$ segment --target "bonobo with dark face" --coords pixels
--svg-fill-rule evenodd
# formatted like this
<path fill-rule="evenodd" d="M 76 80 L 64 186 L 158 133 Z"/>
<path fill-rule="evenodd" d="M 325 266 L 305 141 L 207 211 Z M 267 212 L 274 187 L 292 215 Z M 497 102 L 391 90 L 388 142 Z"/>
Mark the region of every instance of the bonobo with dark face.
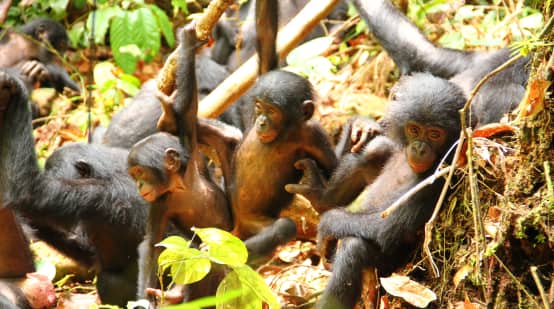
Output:
<path fill-rule="evenodd" d="M 380 276 L 385 276 L 404 263 L 418 242 L 417 233 L 430 217 L 444 182 L 440 179 L 411 196 L 403 205 L 384 219 L 380 213 L 433 172 L 459 135 L 460 123 L 458 111 L 466 101 L 463 91 L 452 82 L 424 73 L 403 77 L 393 92 L 392 99 L 382 122 L 385 135 L 379 135 L 370 140 L 363 150 L 363 154 L 370 162 L 381 162 L 374 168 L 382 172 L 368 183 L 356 202 L 357 209 L 348 209 L 347 204 L 330 206 L 323 201 L 325 212 L 322 216 L 318 228 L 318 244 L 322 254 L 333 260 L 333 273 L 322 297 L 318 303 L 317 308 L 353 308 L 360 295 L 363 268 L 369 266 L 377 268 Z M 322 197 L 320 193 L 330 189 L 318 180 L 322 178 L 314 161 L 302 160 L 296 163 L 298 167 L 305 170 L 308 180 L 306 184 L 287 185 L 288 192 L 301 193 L 318 205 Z M 335 173 L 349 174 L 348 165 L 343 166 L 341 161 Z M 334 186 L 348 186 L 348 183 L 329 182 Z"/>

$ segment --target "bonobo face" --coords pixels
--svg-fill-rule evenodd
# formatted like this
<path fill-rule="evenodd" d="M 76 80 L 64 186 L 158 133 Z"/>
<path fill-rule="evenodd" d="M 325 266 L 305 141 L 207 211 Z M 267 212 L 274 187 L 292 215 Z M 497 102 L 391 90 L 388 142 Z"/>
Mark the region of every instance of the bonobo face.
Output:
<path fill-rule="evenodd" d="M 442 149 L 445 143 L 447 137 L 444 129 L 440 127 L 430 126 L 425 125 L 412 121 L 408 121 L 405 127 L 405 133 L 408 143 L 406 150 L 407 159 L 410 166 L 415 173 L 422 173 L 428 171 L 433 165 L 437 159 L 437 155 Z"/>
<path fill-rule="evenodd" d="M 151 202 L 155 201 L 162 195 L 167 192 L 167 186 L 160 178 L 151 168 L 136 165 L 129 168 L 128 171 L 129 175 L 134 179 L 137 185 L 140 194 L 146 201 Z"/>
<path fill-rule="evenodd" d="M 255 123 L 255 127 L 258 138 L 261 143 L 269 143 L 275 140 L 278 136 L 281 129 L 283 120 L 283 116 L 282 112 L 276 105 L 268 103 L 261 101 L 255 101 L 255 114 L 256 118 Z"/>

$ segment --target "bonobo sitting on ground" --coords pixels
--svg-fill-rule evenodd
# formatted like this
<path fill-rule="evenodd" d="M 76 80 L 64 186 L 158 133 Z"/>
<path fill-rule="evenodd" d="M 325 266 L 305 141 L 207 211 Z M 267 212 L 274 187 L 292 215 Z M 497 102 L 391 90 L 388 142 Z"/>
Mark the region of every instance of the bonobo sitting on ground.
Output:
<path fill-rule="evenodd" d="M 89 245 L 84 243 L 81 249 L 77 243 L 68 254 L 80 261 L 91 262 L 91 252 L 94 256 L 93 262 L 98 266 L 97 289 L 102 303 L 124 305 L 136 297 L 137 265 L 137 247 L 143 237 L 145 228 L 147 204 L 138 194 L 132 178 L 125 171 L 109 173 L 105 177 L 72 179 L 40 171 L 35 155 L 31 121 L 31 113 L 25 88 L 22 82 L 16 77 L 5 71 L 0 71 L 0 183 L 3 190 L 3 203 L 28 219 L 30 224 L 40 231 L 44 228 L 59 231 L 58 226 L 65 226 L 69 222 L 80 225 L 88 238 L 92 252 L 88 251 Z M 49 241 L 55 248 L 65 248 L 67 241 L 63 234 L 51 237 Z M 87 174 L 91 165 L 87 165 L 87 157 L 75 166 L 77 174 L 82 173 Z M 106 164 L 111 163 L 109 156 L 104 156 Z"/>
<path fill-rule="evenodd" d="M 413 195 L 386 218 L 381 218 L 381 212 L 421 181 L 434 172 L 440 161 L 459 136 L 460 124 L 458 111 L 466 101 L 461 88 L 446 80 L 424 73 L 402 77 L 394 92 L 383 120 L 385 134 L 374 137 L 364 148 L 364 154 L 384 166 L 373 166 L 383 171 L 361 194 L 351 208 L 343 207 L 332 209 L 326 202 L 318 210 L 323 213 L 318 228 L 318 245 L 322 254 L 331 258 L 333 262 L 332 276 L 318 304 L 317 308 L 353 308 L 360 296 L 363 268 L 369 266 L 377 268 L 380 276 L 386 276 L 407 260 L 418 241 L 417 233 L 429 218 L 434 208 L 444 181 L 437 179 L 433 184 L 422 189 Z M 286 187 L 288 191 L 305 195 L 317 209 L 321 202 L 321 192 L 327 189 L 317 180 L 322 177 L 315 163 L 309 160 L 297 161 L 297 167 L 305 170 L 308 181 L 304 184 L 291 184 Z M 339 167 L 335 173 L 344 173 Z M 347 187 L 348 182 L 339 185 Z"/>

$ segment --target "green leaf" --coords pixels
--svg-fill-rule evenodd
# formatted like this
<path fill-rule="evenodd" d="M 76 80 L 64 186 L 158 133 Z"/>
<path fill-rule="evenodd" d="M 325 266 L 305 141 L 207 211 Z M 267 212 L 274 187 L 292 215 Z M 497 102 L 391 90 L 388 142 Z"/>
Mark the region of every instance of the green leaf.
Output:
<path fill-rule="evenodd" d="M 134 72 L 137 64 L 138 58 L 130 54 L 121 52 L 120 47 L 136 43 L 136 40 L 141 40 L 138 37 L 137 32 L 141 31 L 138 27 L 139 22 L 137 14 L 132 12 L 124 12 L 120 18 L 113 19 L 110 26 L 110 43 L 114 58 L 118 66 L 122 68 L 123 71 L 130 74 Z"/>
<path fill-rule="evenodd" d="M 239 297 L 241 294 L 241 290 L 232 290 L 221 295 L 215 296 L 202 297 L 202 298 L 191 301 L 185 302 L 187 303 L 171 306 L 167 308 L 176 309 L 197 309 L 216 306 L 216 304 L 221 303 L 228 302 L 235 298 Z"/>
<path fill-rule="evenodd" d="M 173 7 L 173 15 L 176 17 L 180 9 L 182 11 L 184 15 L 189 15 L 189 13 L 186 0 L 171 0 L 171 3 Z"/>
<path fill-rule="evenodd" d="M 245 245 L 241 240 L 230 233 L 216 228 L 193 228 L 193 230 L 200 238 L 204 244 L 208 246 L 208 251 L 210 259 L 215 262 L 221 264 L 226 264 L 232 266 L 242 265 L 246 263 L 248 257 L 248 253 Z"/>
<path fill-rule="evenodd" d="M 149 7 L 152 11 L 153 13 L 156 17 L 159 28 L 161 31 L 165 39 L 169 46 L 170 47 L 174 47 L 175 43 L 175 38 L 174 36 L 172 24 L 169 19 L 165 12 L 155 5 L 150 5 Z"/>
<path fill-rule="evenodd" d="M 136 21 L 133 36 L 134 43 L 138 45 L 146 57 L 145 59 L 148 63 L 160 51 L 161 39 L 160 31 L 156 17 L 150 9 L 143 7 L 130 13 L 137 16 L 132 19 Z"/>
<path fill-rule="evenodd" d="M 156 246 L 160 246 L 175 251 L 184 250 L 190 247 L 190 245 L 191 241 L 187 240 L 182 237 L 178 236 L 169 236 L 156 245 Z"/>
<path fill-rule="evenodd" d="M 186 248 L 185 250 L 175 251 L 166 248 L 160 255 L 158 261 L 159 265 L 163 265 L 164 270 L 167 266 L 165 265 L 170 265 L 170 272 L 173 279 L 177 284 L 189 284 L 200 281 L 202 279 L 208 274 L 211 268 L 211 263 L 204 253 L 194 248 Z"/>
<path fill-rule="evenodd" d="M 69 29 L 68 34 L 71 46 L 74 47 L 78 47 L 84 36 L 85 28 L 85 26 L 83 22 L 77 22 Z"/>
<path fill-rule="evenodd" d="M 243 308 L 261 308 L 262 302 L 264 302 L 268 304 L 270 308 L 281 308 L 275 296 L 266 284 L 260 275 L 247 265 L 240 265 L 242 266 L 233 267 L 233 271 L 228 274 L 220 284 L 217 290 L 216 295 L 239 289 L 241 290 L 241 296 L 225 303 L 218 304 L 217 308 L 220 309 Z"/>
<path fill-rule="evenodd" d="M 94 40 L 96 44 L 103 45 L 105 41 L 105 37 L 108 30 L 110 26 L 110 22 L 113 17 L 120 16 L 124 14 L 120 7 L 116 6 L 102 8 L 96 11 L 95 15 L 94 34 Z M 91 12 L 88 16 L 86 26 L 90 34 L 92 31 L 92 23 L 93 13 Z"/>
<path fill-rule="evenodd" d="M 245 289 L 249 290 L 249 293 L 254 293 L 256 297 L 260 298 L 270 306 L 270 308 L 278 309 L 280 306 L 275 295 L 269 288 L 260 274 L 259 274 L 247 265 L 242 265 L 237 267 L 233 267 L 233 271 L 237 273 L 239 279 L 243 287 L 243 292 Z"/>
<path fill-rule="evenodd" d="M 216 308 L 219 309 L 232 309 L 236 308 L 253 309 L 257 309 L 262 308 L 262 299 L 252 292 L 248 287 L 243 285 L 241 281 L 238 272 L 232 271 L 224 278 L 218 287 L 216 294 L 217 297 L 236 290 L 240 291 L 240 296 L 231 300 L 224 301 L 218 302 Z"/>

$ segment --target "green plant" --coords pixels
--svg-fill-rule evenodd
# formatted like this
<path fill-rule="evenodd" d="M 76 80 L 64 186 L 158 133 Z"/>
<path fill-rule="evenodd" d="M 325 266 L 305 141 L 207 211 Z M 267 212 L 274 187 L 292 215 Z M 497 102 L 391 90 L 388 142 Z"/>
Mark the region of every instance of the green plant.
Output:
<path fill-rule="evenodd" d="M 262 277 L 246 264 L 248 253 L 244 244 L 241 240 L 229 233 L 215 228 L 193 228 L 194 233 L 202 240 L 201 249 L 191 248 L 191 241 L 175 236 L 170 236 L 158 244 L 166 249 L 159 256 L 158 262 L 160 275 L 169 271 L 173 281 L 178 284 L 190 284 L 203 279 L 209 272 L 211 268 L 211 263 L 226 265 L 230 270 L 218 287 L 216 296 L 197 300 L 184 304 L 170 307 L 184 309 L 199 308 L 215 305 L 219 308 L 261 308 L 264 301 L 272 308 L 280 308 L 279 304 L 275 296 L 264 282 Z"/>

